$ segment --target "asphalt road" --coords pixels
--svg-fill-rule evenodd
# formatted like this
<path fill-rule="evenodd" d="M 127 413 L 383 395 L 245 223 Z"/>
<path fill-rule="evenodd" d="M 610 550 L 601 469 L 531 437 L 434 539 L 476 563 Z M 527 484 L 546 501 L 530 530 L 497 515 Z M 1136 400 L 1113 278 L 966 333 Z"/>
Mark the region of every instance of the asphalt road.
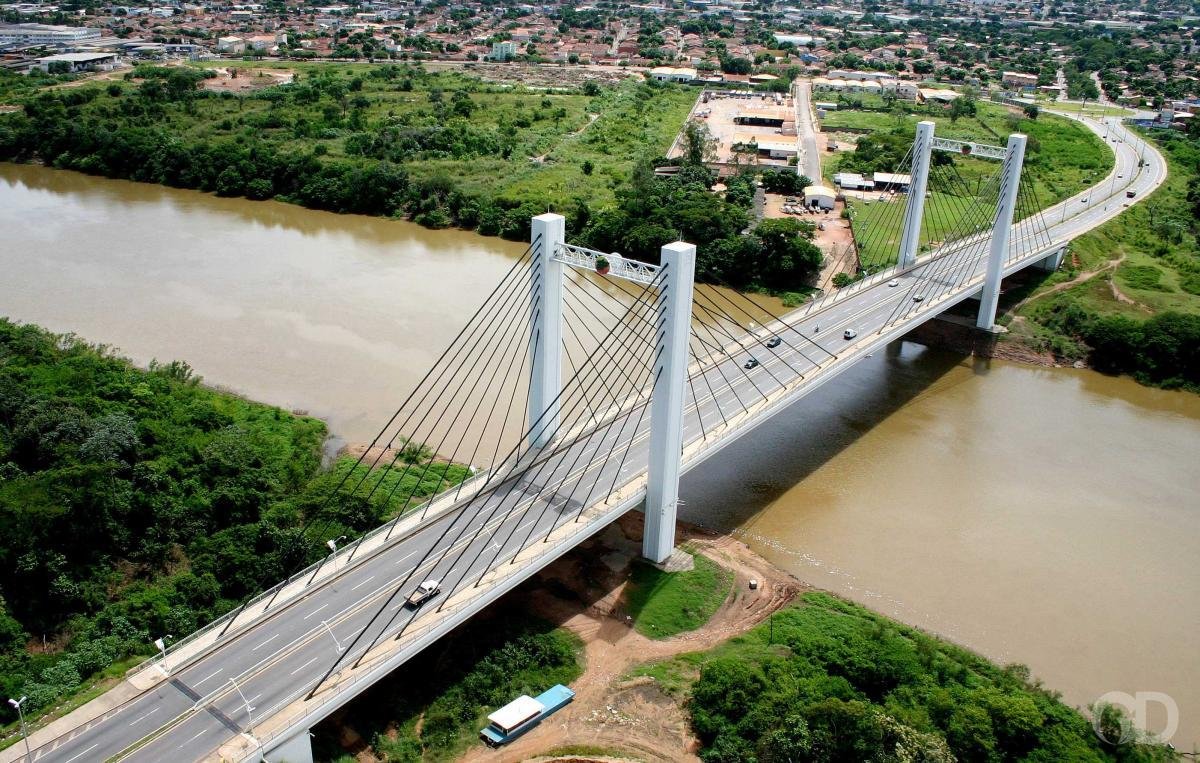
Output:
<path fill-rule="evenodd" d="M 811 80 L 806 78 L 798 78 L 797 82 L 796 93 L 797 128 L 802 150 L 801 171 L 816 184 L 822 184 L 822 179 L 820 165 L 820 154 L 816 141 L 814 122 L 815 118 L 811 103 Z"/>
<path fill-rule="evenodd" d="M 638 404 L 606 429 L 576 439 L 538 467 L 483 498 L 436 519 L 374 555 L 361 559 L 339 576 L 215 648 L 155 687 L 92 723 L 34 750 L 34 760 L 62 762 L 106 760 L 182 715 L 187 715 L 127 758 L 136 761 L 186 761 L 210 757 L 219 746 L 303 695 L 333 664 L 347 665 L 379 638 L 389 638 L 445 600 L 454 589 L 472 585 L 484 572 L 509 560 L 520 549 L 545 537 L 553 528 L 573 520 L 579 510 L 645 470 L 649 418 Z M 781 345 L 769 350 L 756 337 L 691 378 L 684 419 L 686 443 L 718 428 L 722 418 L 803 374 L 809 384 L 835 355 L 866 353 L 864 337 L 935 307 L 911 300 L 915 294 L 932 294 L 983 270 L 987 247 L 964 245 L 947 255 L 924 261 L 897 279 L 897 287 L 884 283 L 855 290 L 806 315 L 792 313 L 793 329 L 780 333 Z M 1053 239 L 1068 239 L 1120 213 L 1128 187 L 1143 197 L 1161 181 L 1166 170 L 1159 154 L 1146 148 L 1147 165 L 1138 172 L 1139 143 L 1123 128 L 1113 127 L 1118 162 L 1111 178 L 1046 213 Z M 401 603 L 418 582 L 438 577 L 446 591 L 419 611 L 404 608 Z M 761 364 L 747 371 L 742 364 L 752 354 Z M 855 341 L 841 338 L 847 328 L 858 332 Z M 204 710 L 187 714 L 202 699 Z"/>

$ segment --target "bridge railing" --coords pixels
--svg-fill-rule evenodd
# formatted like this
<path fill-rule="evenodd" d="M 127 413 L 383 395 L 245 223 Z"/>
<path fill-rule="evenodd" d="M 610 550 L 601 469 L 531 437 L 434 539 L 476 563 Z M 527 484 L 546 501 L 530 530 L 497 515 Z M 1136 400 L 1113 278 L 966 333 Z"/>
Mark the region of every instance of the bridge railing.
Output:
<path fill-rule="evenodd" d="M 229 632 L 235 633 L 309 590 L 310 586 L 324 582 L 348 569 L 357 553 L 375 542 L 380 544 L 396 542 L 404 536 L 406 528 L 401 528 L 400 524 L 419 512 L 427 512 L 452 493 L 456 496 L 444 508 L 451 508 L 462 497 L 468 497 L 483 487 L 494 474 L 493 470 L 481 470 L 476 474 L 419 504 L 403 511 L 400 515 L 368 532 L 354 541 L 255 596 L 248 601 L 167 647 L 164 651 L 167 659 L 175 655 L 183 655 L 172 670 L 203 654 Z M 161 652 L 130 669 L 126 674 L 131 675 L 164 663 L 164 654 Z M 235 630 L 232 625 L 240 618 L 245 621 Z M 201 643 L 208 636 L 214 640 L 208 644 Z M 322 575 L 317 574 L 325 566 L 328 571 Z M 387 540 L 378 541 L 382 534 Z M 369 558 L 365 555 L 358 560 Z"/>

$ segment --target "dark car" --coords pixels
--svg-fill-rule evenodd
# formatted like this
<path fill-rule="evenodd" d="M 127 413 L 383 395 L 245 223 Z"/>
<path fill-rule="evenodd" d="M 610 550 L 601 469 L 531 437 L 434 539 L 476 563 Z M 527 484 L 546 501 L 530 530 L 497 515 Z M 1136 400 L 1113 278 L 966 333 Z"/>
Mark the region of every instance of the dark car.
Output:
<path fill-rule="evenodd" d="M 751 356 L 744 364 L 743 367 L 746 369 L 753 369 L 759 365 L 759 361 Z"/>
<path fill-rule="evenodd" d="M 768 348 L 773 349 L 777 347 L 781 344 L 781 339 L 776 336 L 769 339 L 764 345 Z"/>

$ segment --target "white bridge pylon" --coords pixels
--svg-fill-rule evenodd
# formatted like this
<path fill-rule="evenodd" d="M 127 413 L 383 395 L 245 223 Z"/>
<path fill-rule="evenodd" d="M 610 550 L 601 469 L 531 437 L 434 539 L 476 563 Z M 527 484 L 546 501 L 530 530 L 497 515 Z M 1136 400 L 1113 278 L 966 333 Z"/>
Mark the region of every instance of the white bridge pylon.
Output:
<path fill-rule="evenodd" d="M 932 153 L 937 150 L 985 159 L 1003 160 L 999 198 L 993 221 L 986 280 L 982 292 L 976 327 L 993 331 L 1005 256 L 1008 252 L 1010 235 L 1017 202 L 1027 137 L 1018 133 L 1010 134 L 1006 148 L 964 141 L 935 137 L 936 122 L 923 120 L 917 124 L 912 152 L 911 173 L 898 253 L 897 270 L 902 271 L 915 266 L 919 252 Z"/>
<path fill-rule="evenodd" d="M 660 264 L 655 266 L 565 243 L 565 219 L 561 215 L 550 213 L 532 218 L 531 236 L 532 254 L 530 368 L 529 417 L 534 424 L 529 434 L 531 447 L 541 447 L 552 440 L 559 427 L 558 400 L 561 388 L 563 314 L 562 309 L 564 267 L 568 265 L 594 271 L 597 258 L 604 257 L 609 263 L 609 275 L 642 284 L 657 283 L 657 345 L 650 408 L 650 445 L 643 553 L 651 561 L 663 562 L 673 551 L 682 452 L 684 393 L 686 383 L 696 246 L 679 241 L 662 247 Z"/>
<path fill-rule="evenodd" d="M 534 422 L 528 435 L 530 447 L 539 448 L 551 442 L 559 432 L 563 358 L 563 282 L 565 266 L 594 271 L 599 258 L 609 261 L 608 276 L 657 287 L 657 346 L 650 406 L 650 436 L 643 555 L 654 562 L 664 562 L 673 552 L 683 445 L 683 413 L 687 380 L 696 251 L 696 245 L 677 241 L 662 247 L 660 265 L 653 265 L 565 243 L 565 217 L 551 212 L 532 218 L 530 299 L 531 303 L 529 421 Z M 980 329 L 993 329 L 1000 283 L 1014 216 L 1026 142 L 1025 135 L 1011 134 L 1006 149 L 934 137 L 934 122 L 918 123 L 912 157 L 912 170 L 901 235 L 897 271 L 907 270 L 917 263 L 932 151 L 944 150 L 991 159 L 1003 154 L 1003 167 L 977 324 Z"/>

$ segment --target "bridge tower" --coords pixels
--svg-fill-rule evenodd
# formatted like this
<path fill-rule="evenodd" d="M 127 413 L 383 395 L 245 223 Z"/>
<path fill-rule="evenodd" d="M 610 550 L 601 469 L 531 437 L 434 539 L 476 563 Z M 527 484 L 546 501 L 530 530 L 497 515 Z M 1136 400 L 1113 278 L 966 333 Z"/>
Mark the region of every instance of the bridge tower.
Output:
<path fill-rule="evenodd" d="M 643 538 L 643 555 L 655 563 L 664 562 L 673 552 L 682 452 L 682 426 L 685 386 L 687 377 L 696 245 L 676 241 L 661 248 L 661 265 L 664 271 L 658 299 L 659 311 L 657 335 L 662 337 L 658 344 L 651 404 L 651 426 L 647 492 Z"/>
<path fill-rule="evenodd" d="M 655 360 L 650 407 L 650 444 L 643 552 L 652 561 L 663 562 L 673 551 L 682 455 L 684 392 L 687 378 L 696 245 L 678 242 L 662 247 L 660 266 L 647 265 L 612 254 L 606 256 L 611 262 L 610 278 L 622 278 L 643 284 L 658 282 Z M 538 448 L 552 441 L 560 425 L 559 397 L 562 389 L 563 286 L 564 268 L 569 265 L 591 270 L 601 253 L 565 243 L 565 219 L 561 215 L 549 213 L 532 218 L 531 237 L 532 254 L 530 287 L 531 311 L 529 411 L 529 446 Z"/>
<path fill-rule="evenodd" d="M 1010 236 L 1017 200 L 1027 138 L 1024 134 L 1014 133 L 1008 139 L 1002 171 L 998 205 L 995 216 L 985 277 L 976 324 L 979 329 L 993 331 L 1004 263 L 1009 253 Z"/>
<path fill-rule="evenodd" d="M 565 217 L 557 214 L 544 214 L 532 218 L 531 231 L 532 256 L 530 285 L 531 309 L 530 355 L 531 359 L 531 375 L 528 399 L 528 411 L 530 424 L 529 445 L 534 448 L 541 447 L 553 439 L 559 424 L 562 363 L 562 312 L 564 265 L 556 256 L 565 239 Z"/>
<path fill-rule="evenodd" d="M 898 268 L 902 270 L 914 264 L 918 254 L 926 193 L 928 184 L 930 162 L 933 149 L 935 123 L 931 121 L 921 121 L 917 125 L 912 157 L 911 174 L 899 251 Z"/>

